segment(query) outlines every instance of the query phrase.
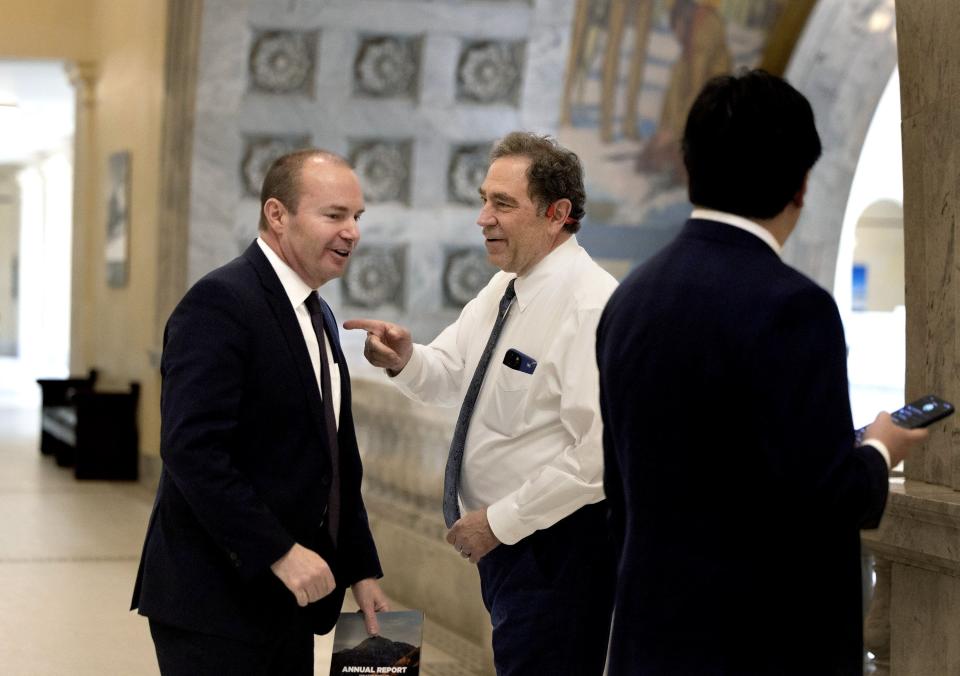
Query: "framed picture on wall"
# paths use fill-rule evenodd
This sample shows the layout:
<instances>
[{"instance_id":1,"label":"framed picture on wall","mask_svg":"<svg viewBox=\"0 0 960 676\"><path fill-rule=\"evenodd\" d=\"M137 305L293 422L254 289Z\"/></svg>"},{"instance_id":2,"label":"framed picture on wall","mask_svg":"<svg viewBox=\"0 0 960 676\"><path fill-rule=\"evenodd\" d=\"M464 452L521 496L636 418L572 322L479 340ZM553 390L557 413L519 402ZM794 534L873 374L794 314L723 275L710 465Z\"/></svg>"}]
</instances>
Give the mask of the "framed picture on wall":
<instances>
[{"instance_id":1,"label":"framed picture on wall","mask_svg":"<svg viewBox=\"0 0 960 676\"><path fill-rule=\"evenodd\" d=\"M129 207L131 159L129 150L111 154L108 161L108 182L106 236L105 251L107 282L109 287L117 288L126 286L129 272Z\"/></svg>"}]
</instances>

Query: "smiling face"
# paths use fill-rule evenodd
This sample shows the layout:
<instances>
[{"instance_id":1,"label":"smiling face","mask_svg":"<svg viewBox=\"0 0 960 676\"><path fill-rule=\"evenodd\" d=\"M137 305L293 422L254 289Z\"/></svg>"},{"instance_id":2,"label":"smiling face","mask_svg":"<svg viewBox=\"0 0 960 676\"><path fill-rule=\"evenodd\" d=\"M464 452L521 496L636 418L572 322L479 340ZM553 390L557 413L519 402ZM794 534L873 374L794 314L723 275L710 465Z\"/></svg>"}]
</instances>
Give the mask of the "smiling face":
<instances>
[{"instance_id":1,"label":"smiling face","mask_svg":"<svg viewBox=\"0 0 960 676\"><path fill-rule=\"evenodd\" d=\"M530 165L530 159L523 156L507 156L494 160L479 191L483 205L476 223L482 227L489 261L503 271L524 275L560 243L559 235L562 229L562 220L538 214L537 206L528 193L527 171Z\"/></svg>"},{"instance_id":2,"label":"smiling face","mask_svg":"<svg viewBox=\"0 0 960 676\"><path fill-rule=\"evenodd\" d=\"M268 199L264 205L264 213L269 227L263 234L265 242L310 286L316 288L344 273L346 264L360 237L358 221L364 210L363 194L357 177L348 166L322 157L311 157L304 161L300 174L298 202L293 211L275 198Z\"/></svg>"}]
</instances>

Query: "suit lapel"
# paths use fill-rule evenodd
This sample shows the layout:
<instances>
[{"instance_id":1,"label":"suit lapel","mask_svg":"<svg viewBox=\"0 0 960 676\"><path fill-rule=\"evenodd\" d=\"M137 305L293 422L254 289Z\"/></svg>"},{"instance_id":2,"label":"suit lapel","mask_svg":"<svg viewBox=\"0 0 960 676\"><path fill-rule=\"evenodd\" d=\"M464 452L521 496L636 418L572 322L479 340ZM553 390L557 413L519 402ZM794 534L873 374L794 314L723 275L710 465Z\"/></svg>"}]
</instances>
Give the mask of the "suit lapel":
<instances>
[{"instance_id":1,"label":"suit lapel","mask_svg":"<svg viewBox=\"0 0 960 676\"><path fill-rule=\"evenodd\" d=\"M321 397L301 327L289 299L278 277L257 243L253 242L243 255L252 264L258 275L265 292L265 297L278 323L294 362L298 377L305 394L310 413L321 439L326 439Z\"/></svg>"}]
</instances>

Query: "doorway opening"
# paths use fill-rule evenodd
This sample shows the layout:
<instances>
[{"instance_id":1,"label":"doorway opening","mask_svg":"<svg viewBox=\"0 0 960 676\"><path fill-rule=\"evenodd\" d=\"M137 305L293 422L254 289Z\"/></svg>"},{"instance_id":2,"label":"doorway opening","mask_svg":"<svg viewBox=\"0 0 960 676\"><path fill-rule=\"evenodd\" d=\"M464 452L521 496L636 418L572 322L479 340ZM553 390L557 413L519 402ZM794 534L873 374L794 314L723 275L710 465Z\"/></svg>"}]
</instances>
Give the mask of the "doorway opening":
<instances>
[{"instance_id":1,"label":"doorway opening","mask_svg":"<svg viewBox=\"0 0 960 676\"><path fill-rule=\"evenodd\" d=\"M69 363L73 196L73 140L75 120L75 96L62 61L0 60L0 399L37 399L36 377L66 377Z\"/></svg>"},{"instance_id":2,"label":"doorway opening","mask_svg":"<svg viewBox=\"0 0 960 676\"><path fill-rule=\"evenodd\" d=\"M905 356L904 260L903 235L903 179L901 149L899 75L895 68L881 97L866 136L852 184L845 212L838 256L834 291L844 325L848 347L848 370L854 427L860 427L871 422L880 410L893 411L904 404Z\"/></svg>"}]
</instances>

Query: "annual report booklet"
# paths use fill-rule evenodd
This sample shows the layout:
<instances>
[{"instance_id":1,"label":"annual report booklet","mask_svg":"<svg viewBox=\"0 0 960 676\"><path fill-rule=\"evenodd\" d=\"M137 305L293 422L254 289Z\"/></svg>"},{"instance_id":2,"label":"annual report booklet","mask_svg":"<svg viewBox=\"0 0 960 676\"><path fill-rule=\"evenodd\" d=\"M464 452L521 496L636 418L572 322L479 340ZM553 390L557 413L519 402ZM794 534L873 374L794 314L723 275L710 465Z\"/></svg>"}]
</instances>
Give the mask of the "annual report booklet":
<instances>
[{"instance_id":1,"label":"annual report booklet","mask_svg":"<svg viewBox=\"0 0 960 676\"><path fill-rule=\"evenodd\" d=\"M343 674L402 674L406 676L419 676L420 655L422 642L423 612L412 610L376 613L380 628L380 635L368 636L362 613L341 613L335 628L330 676L339 676Z\"/></svg>"}]
</instances>

